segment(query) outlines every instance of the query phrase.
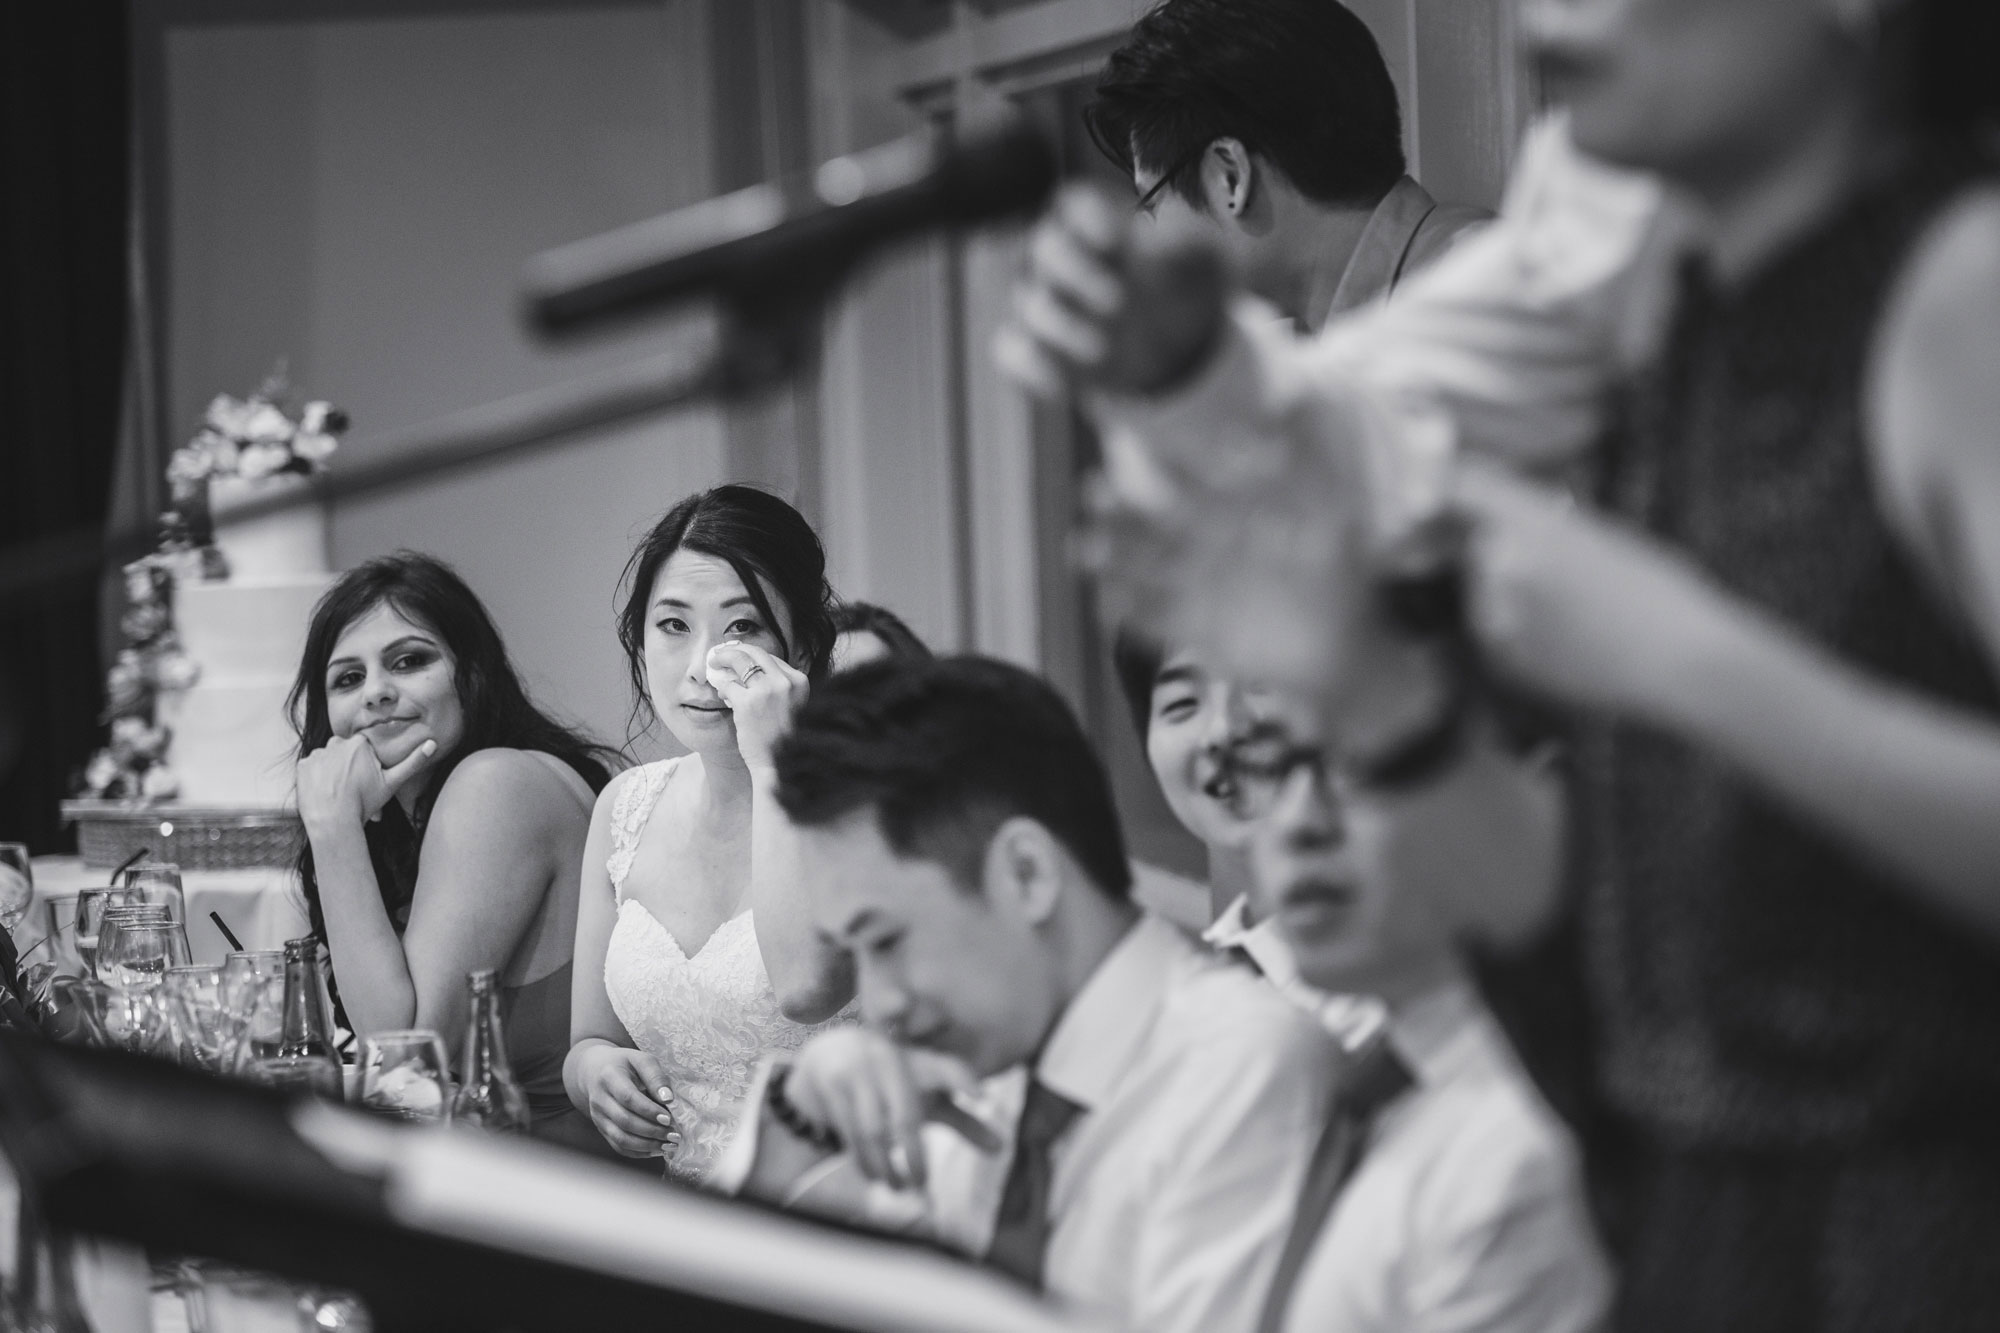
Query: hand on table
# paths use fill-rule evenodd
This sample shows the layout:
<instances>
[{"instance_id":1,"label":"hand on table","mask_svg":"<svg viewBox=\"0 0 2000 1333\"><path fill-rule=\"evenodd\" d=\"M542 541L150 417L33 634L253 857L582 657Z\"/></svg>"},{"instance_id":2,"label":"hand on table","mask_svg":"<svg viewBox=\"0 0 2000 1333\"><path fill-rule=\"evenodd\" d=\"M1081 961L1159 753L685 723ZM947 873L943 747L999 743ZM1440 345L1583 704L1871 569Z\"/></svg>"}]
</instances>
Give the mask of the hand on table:
<instances>
[{"instance_id":1,"label":"hand on table","mask_svg":"<svg viewBox=\"0 0 2000 1333\"><path fill-rule=\"evenodd\" d=\"M805 1119L834 1130L866 1176L902 1188L921 1187L928 1176L920 1131L927 1120L949 1126L983 1151L998 1151L999 1141L986 1126L957 1106L953 1095L975 1095L978 1081L959 1061L930 1052L905 1048L863 1027L840 1027L816 1036L801 1049L786 1077L784 1096Z\"/></svg>"},{"instance_id":2,"label":"hand on table","mask_svg":"<svg viewBox=\"0 0 2000 1333\"><path fill-rule=\"evenodd\" d=\"M604 1041L594 1041L574 1052L571 1058L579 1063L576 1077L587 1093L587 1113L601 1135L621 1155L638 1158L672 1155L682 1142L672 1116L673 1095L659 1062L646 1053Z\"/></svg>"}]
</instances>

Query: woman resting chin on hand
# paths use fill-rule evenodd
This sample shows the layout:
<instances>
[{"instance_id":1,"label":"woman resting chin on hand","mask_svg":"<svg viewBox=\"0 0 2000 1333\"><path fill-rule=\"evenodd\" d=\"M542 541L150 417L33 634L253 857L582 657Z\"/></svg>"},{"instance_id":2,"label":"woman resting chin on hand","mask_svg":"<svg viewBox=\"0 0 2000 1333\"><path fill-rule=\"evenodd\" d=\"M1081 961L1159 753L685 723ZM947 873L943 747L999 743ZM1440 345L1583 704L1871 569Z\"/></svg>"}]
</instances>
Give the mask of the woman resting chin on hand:
<instances>
[{"instance_id":1,"label":"woman resting chin on hand","mask_svg":"<svg viewBox=\"0 0 2000 1333\"><path fill-rule=\"evenodd\" d=\"M489 967L499 973L511 1064L529 1099L534 1133L602 1152L603 1144L562 1092L561 1065L568 1046L570 967L581 855L594 794L608 782L608 752L545 716L528 700L490 619L470 589L448 567L430 557L406 553L366 563L341 578L315 608L290 705L301 732L296 795L308 839L299 866L314 932L329 945L339 1017L358 1035L412 1027L436 1030L455 1059L468 1022L466 975Z\"/></svg>"}]
</instances>

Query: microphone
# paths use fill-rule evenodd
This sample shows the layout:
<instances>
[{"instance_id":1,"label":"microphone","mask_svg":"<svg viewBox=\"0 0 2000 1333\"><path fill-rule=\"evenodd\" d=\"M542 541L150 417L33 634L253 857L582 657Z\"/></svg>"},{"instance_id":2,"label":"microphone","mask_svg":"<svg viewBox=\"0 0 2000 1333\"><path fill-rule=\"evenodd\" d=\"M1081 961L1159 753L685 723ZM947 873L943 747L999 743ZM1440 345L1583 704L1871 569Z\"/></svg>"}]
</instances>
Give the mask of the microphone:
<instances>
[{"instance_id":1,"label":"microphone","mask_svg":"<svg viewBox=\"0 0 2000 1333\"><path fill-rule=\"evenodd\" d=\"M1032 213L1046 201L1057 179L1055 156L1043 134L1016 120L1004 128L939 147L920 135L826 162L810 175L747 188L538 254L524 267L523 284L527 319L537 332L552 339L573 335L605 322L709 294L741 311L767 310L815 302L856 264L878 249L926 232Z\"/></svg>"}]
</instances>

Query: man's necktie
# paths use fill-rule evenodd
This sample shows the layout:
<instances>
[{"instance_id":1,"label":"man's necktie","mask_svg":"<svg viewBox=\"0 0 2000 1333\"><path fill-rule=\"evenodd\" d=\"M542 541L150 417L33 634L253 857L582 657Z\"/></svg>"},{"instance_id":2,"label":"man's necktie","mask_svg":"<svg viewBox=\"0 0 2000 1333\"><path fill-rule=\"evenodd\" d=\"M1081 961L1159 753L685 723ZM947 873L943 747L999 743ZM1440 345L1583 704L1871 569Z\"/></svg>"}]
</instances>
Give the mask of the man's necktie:
<instances>
[{"instance_id":1,"label":"man's necktie","mask_svg":"<svg viewBox=\"0 0 2000 1333\"><path fill-rule=\"evenodd\" d=\"M1050 1228L1048 1213L1052 1144L1084 1109L1034 1080L1030 1080L1019 1122L1014 1151L987 1256L990 1263L1039 1289Z\"/></svg>"},{"instance_id":2,"label":"man's necktie","mask_svg":"<svg viewBox=\"0 0 2000 1333\"><path fill-rule=\"evenodd\" d=\"M1352 1056L1342 1075L1328 1120L1309 1166L1292 1225L1258 1324L1258 1333L1277 1333L1281 1329L1295 1283L1340 1193L1359 1165L1373 1123L1380 1110L1415 1083L1409 1070L1378 1027L1376 1035Z\"/></svg>"}]
</instances>

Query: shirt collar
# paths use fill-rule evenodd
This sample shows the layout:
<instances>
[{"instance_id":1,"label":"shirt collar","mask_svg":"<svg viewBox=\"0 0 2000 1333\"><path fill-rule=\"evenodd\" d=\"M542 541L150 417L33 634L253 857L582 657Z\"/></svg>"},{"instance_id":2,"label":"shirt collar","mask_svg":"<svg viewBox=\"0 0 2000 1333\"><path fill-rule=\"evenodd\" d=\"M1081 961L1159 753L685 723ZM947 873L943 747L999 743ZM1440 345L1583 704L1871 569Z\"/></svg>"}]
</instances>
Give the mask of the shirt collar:
<instances>
[{"instance_id":1,"label":"shirt collar","mask_svg":"<svg viewBox=\"0 0 2000 1333\"><path fill-rule=\"evenodd\" d=\"M1407 174L1398 180L1373 210L1337 282L1328 296L1316 291L1312 307L1306 311L1308 327L1317 330L1333 315L1360 306L1382 296L1394 285L1420 226L1437 206L1434 198Z\"/></svg>"},{"instance_id":2,"label":"shirt collar","mask_svg":"<svg viewBox=\"0 0 2000 1333\"><path fill-rule=\"evenodd\" d=\"M1454 979L1397 1006L1389 1013L1389 1039L1421 1084L1435 1086L1446 1082L1477 1055L1483 1009L1465 980Z\"/></svg>"},{"instance_id":3,"label":"shirt collar","mask_svg":"<svg viewBox=\"0 0 2000 1333\"><path fill-rule=\"evenodd\" d=\"M1297 979L1296 967L1288 948L1271 919L1252 925L1248 923L1249 908L1247 895L1240 895L1231 902L1202 935L1202 940L1217 950L1242 949L1263 975L1274 983L1283 986Z\"/></svg>"},{"instance_id":4,"label":"shirt collar","mask_svg":"<svg viewBox=\"0 0 2000 1333\"><path fill-rule=\"evenodd\" d=\"M1051 1090L1089 1110L1102 1106L1139 1051L1152 1027L1172 976L1194 949L1190 941L1174 925L1144 913L1102 961L1064 1009L1035 1063L1034 1077Z\"/></svg>"}]
</instances>

